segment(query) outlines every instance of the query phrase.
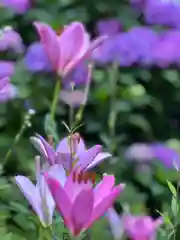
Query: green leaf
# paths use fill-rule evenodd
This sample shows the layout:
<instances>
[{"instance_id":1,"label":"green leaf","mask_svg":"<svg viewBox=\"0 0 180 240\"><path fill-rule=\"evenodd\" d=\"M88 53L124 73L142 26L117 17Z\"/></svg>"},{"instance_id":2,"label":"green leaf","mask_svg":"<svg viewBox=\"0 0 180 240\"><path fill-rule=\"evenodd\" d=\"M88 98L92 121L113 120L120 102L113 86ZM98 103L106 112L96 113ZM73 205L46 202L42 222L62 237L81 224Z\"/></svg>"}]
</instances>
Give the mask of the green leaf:
<instances>
[{"instance_id":1,"label":"green leaf","mask_svg":"<svg viewBox=\"0 0 180 240\"><path fill-rule=\"evenodd\" d=\"M171 192L175 198L177 197L177 193L176 189L171 182L167 180L167 183L169 188Z\"/></svg>"},{"instance_id":2,"label":"green leaf","mask_svg":"<svg viewBox=\"0 0 180 240\"><path fill-rule=\"evenodd\" d=\"M44 126L45 131L47 135L48 136L52 136L55 140L55 142L58 142L59 139L57 133L57 127L56 123L52 118L50 115L51 114L47 114L45 117Z\"/></svg>"},{"instance_id":3,"label":"green leaf","mask_svg":"<svg viewBox=\"0 0 180 240\"><path fill-rule=\"evenodd\" d=\"M179 209L178 202L177 204L177 199L173 197L172 196L171 208L174 216L176 217L178 213Z\"/></svg>"}]
</instances>

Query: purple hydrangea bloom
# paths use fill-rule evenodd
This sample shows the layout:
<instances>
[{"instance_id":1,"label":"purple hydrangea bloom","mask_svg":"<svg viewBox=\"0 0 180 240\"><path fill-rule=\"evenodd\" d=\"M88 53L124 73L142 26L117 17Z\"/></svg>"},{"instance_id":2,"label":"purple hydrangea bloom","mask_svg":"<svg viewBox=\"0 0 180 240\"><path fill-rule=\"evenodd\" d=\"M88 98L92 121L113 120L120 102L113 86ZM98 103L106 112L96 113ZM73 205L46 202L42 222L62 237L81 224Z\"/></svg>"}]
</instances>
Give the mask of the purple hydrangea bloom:
<instances>
[{"instance_id":1,"label":"purple hydrangea bloom","mask_svg":"<svg viewBox=\"0 0 180 240\"><path fill-rule=\"evenodd\" d=\"M152 24L159 24L167 26L175 27L179 28L180 26L180 4L178 0L172 1L174 0L146 0L146 3L143 11L145 18L146 22Z\"/></svg>"},{"instance_id":2,"label":"purple hydrangea bloom","mask_svg":"<svg viewBox=\"0 0 180 240\"><path fill-rule=\"evenodd\" d=\"M6 27L1 31L0 32L0 51L6 51L10 49L14 49L13 50L18 53L22 53L24 49L24 48L21 36L15 31L10 27Z\"/></svg>"},{"instance_id":3,"label":"purple hydrangea bloom","mask_svg":"<svg viewBox=\"0 0 180 240\"><path fill-rule=\"evenodd\" d=\"M43 45L39 42L35 42L29 47L24 59L25 63L27 69L32 72L45 71L50 71L51 69L51 64L45 51Z\"/></svg>"},{"instance_id":4,"label":"purple hydrangea bloom","mask_svg":"<svg viewBox=\"0 0 180 240\"><path fill-rule=\"evenodd\" d=\"M131 31L124 33L120 33L115 36L110 38L99 47L93 54L93 59L97 62L102 64L117 61L120 63L120 66L131 66L131 65L136 63L146 65L150 65L153 63L152 54L152 49L157 41L158 39L158 35L151 28L143 27L135 27L131 29L129 30Z\"/></svg>"},{"instance_id":5,"label":"purple hydrangea bloom","mask_svg":"<svg viewBox=\"0 0 180 240\"><path fill-rule=\"evenodd\" d=\"M30 7L30 0L1 0L1 2L0 2L2 6L9 8L10 8L14 11L19 14L22 14L26 12Z\"/></svg>"},{"instance_id":6,"label":"purple hydrangea bloom","mask_svg":"<svg viewBox=\"0 0 180 240\"><path fill-rule=\"evenodd\" d=\"M122 29L122 27L119 21L115 19L105 19L107 20L102 20L97 22L96 29L96 31L98 35L102 35L113 36L119 33Z\"/></svg>"},{"instance_id":7,"label":"purple hydrangea bloom","mask_svg":"<svg viewBox=\"0 0 180 240\"><path fill-rule=\"evenodd\" d=\"M180 63L180 51L179 47L180 41L180 31L176 30L170 30L163 33L162 33L153 50L153 55L154 63L160 67L168 67L173 64L175 64L179 65Z\"/></svg>"}]
</instances>

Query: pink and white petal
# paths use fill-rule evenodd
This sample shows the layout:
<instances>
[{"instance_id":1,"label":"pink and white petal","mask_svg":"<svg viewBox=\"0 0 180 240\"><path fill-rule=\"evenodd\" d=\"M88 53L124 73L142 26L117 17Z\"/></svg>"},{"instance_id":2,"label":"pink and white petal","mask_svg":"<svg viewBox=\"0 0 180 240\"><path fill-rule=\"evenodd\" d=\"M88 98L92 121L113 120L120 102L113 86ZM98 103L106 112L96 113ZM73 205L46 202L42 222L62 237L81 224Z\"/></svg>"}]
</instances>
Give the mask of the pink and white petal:
<instances>
[{"instance_id":1,"label":"pink and white petal","mask_svg":"<svg viewBox=\"0 0 180 240\"><path fill-rule=\"evenodd\" d=\"M93 41L90 45L86 52L81 57L77 58L76 59L76 60L69 63L66 68L64 72L64 76L65 75L73 70L73 69L84 61L90 58L91 55L93 51L103 43L108 37L106 36L102 36L98 38Z\"/></svg>"},{"instance_id":2,"label":"pink and white petal","mask_svg":"<svg viewBox=\"0 0 180 240\"><path fill-rule=\"evenodd\" d=\"M85 183L83 182L79 183L78 181L74 181L73 176L73 172L71 172L70 175L69 175L64 187L66 192L71 200L71 202L73 202L78 194L83 190L88 190L92 188L92 184L91 181L89 181ZM77 174L78 176L78 171L76 172Z\"/></svg>"},{"instance_id":3,"label":"pink and white petal","mask_svg":"<svg viewBox=\"0 0 180 240\"><path fill-rule=\"evenodd\" d=\"M83 44L84 36L84 29L83 24L82 24L78 22L73 22L73 23L66 27L60 37L60 39L59 44L60 42L61 59L59 67L60 69L64 69L67 65L70 62L75 58L79 51L81 51L81 48Z\"/></svg>"},{"instance_id":4,"label":"pink and white petal","mask_svg":"<svg viewBox=\"0 0 180 240\"><path fill-rule=\"evenodd\" d=\"M60 53L60 45L56 34L52 28L48 25L44 23L40 22L35 22L34 24L40 37L41 41L44 46L45 50L46 51L48 56L52 63L53 67L57 70L59 65Z\"/></svg>"},{"instance_id":5,"label":"pink and white petal","mask_svg":"<svg viewBox=\"0 0 180 240\"><path fill-rule=\"evenodd\" d=\"M116 186L108 196L103 199L98 204L94 206L93 212L91 218L85 227L86 229L90 227L94 222L98 220L98 218L102 216L108 209L108 208L112 207L112 205L115 200L119 195L122 190L123 190L124 186L124 184L119 184L121 185Z\"/></svg>"},{"instance_id":6,"label":"pink and white petal","mask_svg":"<svg viewBox=\"0 0 180 240\"><path fill-rule=\"evenodd\" d=\"M67 194L64 187L55 179L50 177L50 175L46 173L45 176L45 178L47 182L51 193L53 197L56 204L56 206L58 210L62 216L64 220L65 225L66 225L69 227L71 227L71 209L72 205L70 199Z\"/></svg>"},{"instance_id":7,"label":"pink and white petal","mask_svg":"<svg viewBox=\"0 0 180 240\"><path fill-rule=\"evenodd\" d=\"M113 189L115 183L115 179L114 175L104 175L102 181L98 184L94 190L94 200L95 204L97 204L104 198L109 195L112 190L112 187Z\"/></svg>"},{"instance_id":8,"label":"pink and white petal","mask_svg":"<svg viewBox=\"0 0 180 240\"><path fill-rule=\"evenodd\" d=\"M107 212L107 218L112 232L115 239L121 239L122 236L124 231L123 226L122 220L115 210L113 208L109 208Z\"/></svg>"},{"instance_id":9,"label":"pink and white petal","mask_svg":"<svg viewBox=\"0 0 180 240\"><path fill-rule=\"evenodd\" d=\"M64 186L66 181L67 181L66 171L64 169L62 165L54 164L56 165L51 166L49 169L48 173L51 177L55 178L58 182L60 182L62 186Z\"/></svg>"},{"instance_id":10,"label":"pink and white petal","mask_svg":"<svg viewBox=\"0 0 180 240\"><path fill-rule=\"evenodd\" d=\"M71 72L72 72L74 68L76 68L78 64L82 62L82 59L86 53L90 45L90 37L88 33L84 31L86 30L84 29L83 39L82 42L81 49L78 49L80 50L75 53L77 53L65 67L64 70L64 75L66 75Z\"/></svg>"},{"instance_id":11,"label":"pink and white petal","mask_svg":"<svg viewBox=\"0 0 180 240\"><path fill-rule=\"evenodd\" d=\"M62 139L59 143L56 149L56 152L63 153L69 153L70 155L70 149L68 141L68 137L66 137ZM86 150L86 147L84 142L82 138L81 137L78 145L77 152L76 154L78 155L85 150Z\"/></svg>"},{"instance_id":12,"label":"pink and white petal","mask_svg":"<svg viewBox=\"0 0 180 240\"><path fill-rule=\"evenodd\" d=\"M48 142L41 136L37 134L36 134L39 139L42 143L46 152L47 158L48 161L50 165L56 164L55 163L55 155L56 157L55 152L54 150Z\"/></svg>"},{"instance_id":13,"label":"pink and white petal","mask_svg":"<svg viewBox=\"0 0 180 240\"><path fill-rule=\"evenodd\" d=\"M52 195L50 191L46 181L43 175L41 173L40 178L39 185L36 186L39 188L39 191L42 201L41 201L43 212L44 215L43 215L47 225L51 225L52 223L54 210L55 208L55 203L52 197Z\"/></svg>"},{"instance_id":14,"label":"pink and white petal","mask_svg":"<svg viewBox=\"0 0 180 240\"><path fill-rule=\"evenodd\" d=\"M88 167L94 160L98 154L102 151L102 146L100 145L96 145L91 148L85 151L80 153L78 160L78 161L75 166L74 169L81 168L79 169L84 169Z\"/></svg>"},{"instance_id":15,"label":"pink and white petal","mask_svg":"<svg viewBox=\"0 0 180 240\"><path fill-rule=\"evenodd\" d=\"M30 140L35 149L43 156L46 158L48 157L45 149L44 145L40 139L36 137L30 137Z\"/></svg>"},{"instance_id":16,"label":"pink and white petal","mask_svg":"<svg viewBox=\"0 0 180 240\"><path fill-rule=\"evenodd\" d=\"M38 190L28 178L20 175L15 177L15 181L18 186L25 197L28 201L31 206L42 222L44 222L43 213L41 206L41 200L40 195Z\"/></svg>"},{"instance_id":17,"label":"pink and white petal","mask_svg":"<svg viewBox=\"0 0 180 240\"><path fill-rule=\"evenodd\" d=\"M73 229L74 235L78 235L85 225L89 220L91 216L93 209L93 201L94 203L93 190L91 189L87 190L82 190L77 196L73 204L71 212L72 221L73 225Z\"/></svg>"},{"instance_id":18,"label":"pink and white petal","mask_svg":"<svg viewBox=\"0 0 180 240\"><path fill-rule=\"evenodd\" d=\"M89 169L90 169L101 163L101 162L110 157L111 157L113 156L109 153L108 153L102 152L104 153L99 153L95 158L93 162L86 168Z\"/></svg>"}]
</instances>

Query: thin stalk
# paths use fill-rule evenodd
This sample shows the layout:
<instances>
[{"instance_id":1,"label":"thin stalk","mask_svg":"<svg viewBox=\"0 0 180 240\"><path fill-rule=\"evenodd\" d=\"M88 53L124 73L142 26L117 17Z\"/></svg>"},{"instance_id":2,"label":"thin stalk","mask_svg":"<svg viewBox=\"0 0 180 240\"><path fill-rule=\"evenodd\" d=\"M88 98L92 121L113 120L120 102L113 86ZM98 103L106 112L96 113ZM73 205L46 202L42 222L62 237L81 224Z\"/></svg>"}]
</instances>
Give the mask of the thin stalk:
<instances>
[{"instance_id":1,"label":"thin stalk","mask_svg":"<svg viewBox=\"0 0 180 240\"><path fill-rule=\"evenodd\" d=\"M115 129L117 113L116 108L116 86L118 78L118 66L117 62L114 62L112 65L112 66L109 73L109 79L110 97L110 111L108 124L109 126L109 136L112 138L114 138L115 134Z\"/></svg>"},{"instance_id":2,"label":"thin stalk","mask_svg":"<svg viewBox=\"0 0 180 240\"><path fill-rule=\"evenodd\" d=\"M29 127L31 127L31 123L30 121L33 114L34 116L35 112L35 111L31 109L28 111L29 112L25 114L23 122L20 128L15 137L11 147L8 151L6 155L4 160L3 165L7 165L6 164L11 156L12 152L14 148L19 142L26 129Z\"/></svg>"},{"instance_id":3,"label":"thin stalk","mask_svg":"<svg viewBox=\"0 0 180 240\"><path fill-rule=\"evenodd\" d=\"M52 102L50 110L50 114L52 119L54 120L55 115L58 102L60 90L61 88L60 82L59 79L56 83L54 90L54 93Z\"/></svg>"}]
</instances>

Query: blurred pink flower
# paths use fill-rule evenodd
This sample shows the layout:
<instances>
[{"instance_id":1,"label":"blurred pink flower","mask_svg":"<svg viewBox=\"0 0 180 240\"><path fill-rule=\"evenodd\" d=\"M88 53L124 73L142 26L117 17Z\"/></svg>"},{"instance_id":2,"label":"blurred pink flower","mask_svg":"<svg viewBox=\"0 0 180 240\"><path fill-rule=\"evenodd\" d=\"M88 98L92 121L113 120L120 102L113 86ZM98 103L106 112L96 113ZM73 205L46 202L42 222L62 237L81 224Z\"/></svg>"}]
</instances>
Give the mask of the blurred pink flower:
<instances>
[{"instance_id":1,"label":"blurred pink flower","mask_svg":"<svg viewBox=\"0 0 180 240\"><path fill-rule=\"evenodd\" d=\"M5 27L0 33L0 51L6 51L10 49L11 49L18 53L22 53L24 49L24 48L21 36L15 31L9 27Z\"/></svg>"},{"instance_id":2,"label":"blurred pink flower","mask_svg":"<svg viewBox=\"0 0 180 240\"><path fill-rule=\"evenodd\" d=\"M155 237L156 231L161 224L163 223L163 219L160 217L157 219L155 220L151 218L153 217L147 216L134 216L128 215L123 217L123 221L124 229L130 239L135 240L155 240Z\"/></svg>"},{"instance_id":3,"label":"blurred pink flower","mask_svg":"<svg viewBox=\"0 0 180 240\"><path fill-rule=\"evenodd\" d=\"M57 35L55 31L48 25L44 23L40 22L35 22L34 24L40 37L41 41L45 48L45 49L54 69L59 75L64 76L69 73L79 64L84 60L88 58L91 53L97 46L101 44L105 37L101 37L95 40L91 44L89 35L86 31L82 23L78 22L74 22L69 25L65 27L61 35Z\"/></svg>"},{"instance_id":4,"label":"blurred pink flower","mask_svg":"<svg viewBox=\"0 0 180 240\"><path fill-rule=\"evenodd\" d=\"M48 226L52 224L52 219L55 207L55 204L46 182L42 173L41 172L39 158L37 158L36 161L36 184L34 185L27 177L20 175L16 176L15 179L16 183L25 197L28 201L44 226ZM49 168L49 173L53 175L54 177L60 181L62 185L65 183L66 179L66 174L63 168L58 165L54 165Z\"/></svg>"},{"instance_id":5,"label":"blurred pink flower","mask_svg":"<svg viewBox=\"0 0 180 240\"><path fill-rule=\"evenodd\" d=\"M0 5L4 7L10 8L14 11L19 14L22 14L26 12L30 7L30 0L0 0Z\"/></svg>"},{"instance_id":6,"label":"blurred pink flower","mask_svg":"<svg viewBox=\"0 0 180 240\"><path fill-rule=\"evenodd\" d=\"M120 192L124 189L125 184L120 184L114 187L115 179L113 175L108 175L104 176L101 182L93 189L92 183L78 183L73 181L73 174L70 174L64 186L50 175L51 174L46 173L45 177L55 202L58 210L62 216L67 227L71 232L73 236L78 236L81 232L86 230L106 212L109 207L111 207L115 199L119 196Z\"/></svg>"},{"instance_id":7,"label":"blurred pink flower","mask_svg":"<svg viewBox=\"0 0 180 240\"><path fill-rule=\"evenodd\" d=\"M12 84L11 84L9 79L7 76L6 78L0 79L0 102L6 102L11 99L12 99L17 96L18 92L17 88Z\"/></svg>"},{"instance_id":8,"label":"blurred pink flower","mask_svg":"<svg viewBox=\"0 0 180 240\"><path fill-rule=\"evenodd\" d=\"M0 59L0 79L8 76L9 78L14 72L14 64L15 66L14 62L6 61L1 61Z\"/></svg>"}]
</instances>

